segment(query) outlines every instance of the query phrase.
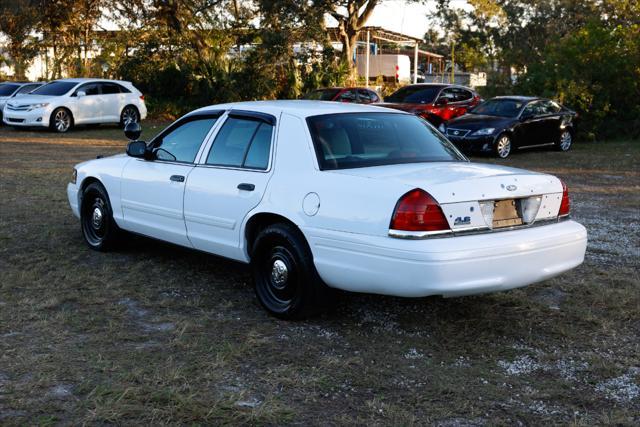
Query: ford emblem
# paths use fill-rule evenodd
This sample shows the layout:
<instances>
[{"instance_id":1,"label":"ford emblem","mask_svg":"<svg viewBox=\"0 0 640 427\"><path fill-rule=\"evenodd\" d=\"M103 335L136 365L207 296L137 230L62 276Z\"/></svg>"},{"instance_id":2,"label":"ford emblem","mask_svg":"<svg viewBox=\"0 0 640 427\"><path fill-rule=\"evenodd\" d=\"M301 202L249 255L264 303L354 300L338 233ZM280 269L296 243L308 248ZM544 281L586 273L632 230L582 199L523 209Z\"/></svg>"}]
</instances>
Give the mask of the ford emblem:
<instances>
[{"instance_id":1,"label":"ford emblem","mask_svg":"<svg viewBox=\"0 0 640 427\"><path fill-rule=\"evenodd\" d=\"M517 186L513 185L510 185L506 186L506 188L508 191L515 191L517 188Z\"/></svg>"}]
</instances>

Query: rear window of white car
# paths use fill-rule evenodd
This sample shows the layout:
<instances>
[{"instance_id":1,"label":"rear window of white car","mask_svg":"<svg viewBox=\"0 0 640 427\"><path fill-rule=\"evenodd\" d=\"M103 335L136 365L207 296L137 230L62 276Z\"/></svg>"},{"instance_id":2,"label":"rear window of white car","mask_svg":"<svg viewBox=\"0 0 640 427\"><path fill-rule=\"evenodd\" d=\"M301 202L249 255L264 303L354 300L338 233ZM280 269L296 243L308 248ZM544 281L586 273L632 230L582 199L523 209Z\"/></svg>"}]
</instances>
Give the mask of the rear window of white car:
<instances>
[{"instance_id":1,"label":"rear window of white car","mask_svg":"<svg viewBox=\"0 0 640 427\"><path fill-rule=\"evenodd\" d=\"M343 169L394 164L429 162L467 161L465 157L456 150L453 145L422 119L414 115L395 113L342 113L308 117L307 120L321 170Z\"/></svg>"}]
</instances>

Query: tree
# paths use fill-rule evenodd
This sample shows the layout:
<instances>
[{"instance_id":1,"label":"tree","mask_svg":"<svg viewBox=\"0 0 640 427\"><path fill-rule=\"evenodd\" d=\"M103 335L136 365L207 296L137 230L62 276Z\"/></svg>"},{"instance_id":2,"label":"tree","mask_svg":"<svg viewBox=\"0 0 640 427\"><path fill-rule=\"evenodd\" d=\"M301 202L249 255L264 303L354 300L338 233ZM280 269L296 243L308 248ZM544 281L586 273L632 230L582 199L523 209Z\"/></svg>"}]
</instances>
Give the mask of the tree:
<instances>
[{"instance_id":1,"label":"tree","mask_svg":"<svg viewBox=\"0 0 640 427\"><path fill-rule=\"evenodd\" d=\"M325 4L330 14L338 23L338 30L340 39L342 46L342 54L341 56L343 63L348 64L349 74L352 79L355 73L355 65L352 60L353 50L356 44L359 33L373 13L380 0L342 0L332 1L328 0Z\"/></svg>"},{"instance_id":2,"label":"tree","mask_svg":"<svg viewBox=\"0 0 640 427\"><path fill-rule=\"evenodd\" d=\"M4 0L0 8L0 31L6 35L8 42L6 49L14 68L15 74L15 78L19 80L24 80L26 69L29 63L37 53L38 49L36 44L31 34L35 27L38 20L36 7L32 2L21 0Z\"/></svg>"}]
</instances>

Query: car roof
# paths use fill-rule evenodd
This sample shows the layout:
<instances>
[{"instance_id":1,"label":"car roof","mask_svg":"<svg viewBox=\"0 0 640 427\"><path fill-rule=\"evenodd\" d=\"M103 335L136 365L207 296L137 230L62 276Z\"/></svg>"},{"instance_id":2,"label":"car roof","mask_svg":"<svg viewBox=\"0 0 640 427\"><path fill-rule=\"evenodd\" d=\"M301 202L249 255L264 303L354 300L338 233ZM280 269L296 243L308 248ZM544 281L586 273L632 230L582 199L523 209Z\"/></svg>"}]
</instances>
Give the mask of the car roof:
<instances>
[{"instance_id":1,"label":"car roof","mask_svg":"<svg viewBox=\"0 0 640 427\"><path fill-rule=\"evenodd\" d=\"M456 87L465 89L470 90L474 90L470 88L465 86L456 84L440 83L417 83L413 84L410 84L402 87L437 87L441 88L452 87Z\"/></svg>"},{"instance_id":2,"label":"car roof","mask_svg":"<svg viewBox=\"0 0 640 427\"><path fill-rule=\"evenodd\" d=\"M535 100L540 100L545 98L534 97L530 96L524 96L515 95L511 96L497 96L490 99L492 99L517 100L515 101L529 102Z\"/></svg>"},{"instance_id":3,"label":"car roof","mask_svg":"<svg viewBox=\"0 0 640 427\"><path fill-rule=\"evenodd\" d=\"M130 83L125 81L119 80L106 79L98 78L66 78L64 79L58 79L53 81L58 82L65 82L74 83L99 82L122 83Z\"/></svg>"},{"instance_id":4,"label":"car roof","mask_svg":"<svg viewBox=\"0 0 640 427\"><path fill-rule=\"evenodd\" d=\"M352 86L354 87L325 87L312 90L311 92L329 90L352 90L357 89L374 91L374 90L370 88L357 86Z\"/></svg>"},{"instance_id":5,"label":"car roof","mask_svg":"<svg viewBox=\"0 0 640 427\"><path fill-rule=\"evenodd\" d=\"M364 104L344 103L329 101L301 100L276 100L272 101L254 101L231 103L207 106L194 111L193 113L203 113L224 110L242 110L269 114L277 116L281 113L287 113L300 118L328 114L371 112L381 112L403 114L409 114L398 110Z\"/></svg>"}]
</instances>

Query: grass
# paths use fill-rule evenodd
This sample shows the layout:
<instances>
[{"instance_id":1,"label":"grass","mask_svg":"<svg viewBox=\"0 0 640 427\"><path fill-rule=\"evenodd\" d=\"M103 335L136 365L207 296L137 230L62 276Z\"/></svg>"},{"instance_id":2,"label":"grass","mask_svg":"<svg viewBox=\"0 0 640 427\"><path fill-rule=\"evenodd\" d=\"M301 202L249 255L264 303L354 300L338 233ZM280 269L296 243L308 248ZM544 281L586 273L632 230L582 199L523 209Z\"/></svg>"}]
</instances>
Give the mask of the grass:
<instances>
[{"instance_id":1,"label":"grass","mask_svg":"<svg viewBox=\"0 0 640 427\"><path fill-rule=\"evenodd\" d=\"M255 300L246 266L142 238L132 238L123 249L105 254L93 252L83 243L78 222L67 207L65 188L75 162L123 151L125 142L116 128L82 129L62 137L44 132L19 132L3 127L0 131L0 425L119 424L361 424L365 425L604 424L637 425L640 421L640 283L638 276L640 249L640 182L638 142L577 144L571 153L536 151L514 154L509 160L477 159L558 174L571 188L574 217L589 228L590 242L585 263L571 272L536 285L504 293L452 299L405 299L344 293L335 311L305 322L281 322L266 315ZM147 138L163 126L145 126Z\"/></svg>"}]
</instances>

